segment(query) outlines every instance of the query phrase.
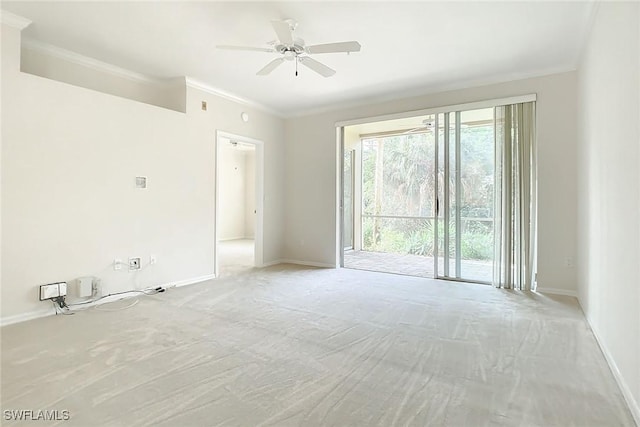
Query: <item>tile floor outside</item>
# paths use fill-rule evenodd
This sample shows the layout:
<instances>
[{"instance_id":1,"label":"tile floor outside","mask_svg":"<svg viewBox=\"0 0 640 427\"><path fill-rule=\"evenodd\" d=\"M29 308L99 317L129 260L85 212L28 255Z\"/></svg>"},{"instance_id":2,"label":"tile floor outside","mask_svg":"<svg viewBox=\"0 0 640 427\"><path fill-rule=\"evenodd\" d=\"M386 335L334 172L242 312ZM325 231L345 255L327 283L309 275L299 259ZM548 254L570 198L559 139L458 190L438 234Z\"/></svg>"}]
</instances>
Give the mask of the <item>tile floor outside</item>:
<instances>
[{"instance_id":1,"label":"tile floor outside","mask_svg":"<svg viewBox=\"0 0 640 427\"><path fill-rule=\"evenodd\" d=\"M429 278L434 278L434 258L410 254L401 254L351 250L344 253L344 267L355 269L399 274ZM488 261L462 260L461 265L461 278L471 281L484 282L492 282L492 263ZM444 271L444 260L440 259L438 269L440 277ZM450 276L455 276L455 262L450 261Z\"/></svg>"}]
</instances>

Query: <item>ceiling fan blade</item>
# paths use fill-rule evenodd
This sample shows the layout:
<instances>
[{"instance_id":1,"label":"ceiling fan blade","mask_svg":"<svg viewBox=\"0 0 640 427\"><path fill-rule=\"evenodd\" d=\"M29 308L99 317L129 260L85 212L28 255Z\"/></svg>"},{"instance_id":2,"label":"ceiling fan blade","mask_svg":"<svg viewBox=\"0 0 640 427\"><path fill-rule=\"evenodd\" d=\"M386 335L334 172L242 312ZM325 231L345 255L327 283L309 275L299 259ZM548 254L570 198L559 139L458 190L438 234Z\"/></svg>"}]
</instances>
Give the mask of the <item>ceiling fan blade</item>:
<instances>
[{"instance_id":1,"label":"ceiling fan blade","mask_svg":"<svg viewBox=\"0 0 640 427\"><path fill-rule=\"evenodd\" d=\"M420 130L424 130L428 128L425 127L424 126L420 127L408 130L404 132L402 132L403 136L405 134L410 134Z\"/></svg>"},{"instance_id":2,"label":"ceiling fan blade","mask_svg":"<svg viewBox=\"0 0 640 427\"><path fill-rule=\"evenodd\" d=\"M286 59L282 58L277 58L270 62L264 67L259 71L255 74L264 76L269 74L279 66Z\"/></svg>"},{"instance_id":3,"label":"ceiling fan blade","mask_svg":"<svg viewBox=\"0 0 640 427\"><path fill-rule=\"evenodd\" d=\"M294 43L293 37L290 25L287 21L275 21L274 19L271 23L280 43L284 45L289 46L293 45Z\"/></svg>"},{"instance_id":4,"label":"ceiling fan blade","mask_svg":"<svg viewBox=\"0 0 640 427\"><path fill-rule=\"evenodd\" d=\"M222 45L218 45L215 47L219 49L230 50L252 51L266 52L271 53L275 52L275 50L274 49L264 48L254 47L240 46Z\"/></svg>"},{"instance_id":5,"label":"ceiling fan blade","mask_svg":"<svg viewBox=\"0 0 640 427\"><path fill-rule=\"evenodd\" d=\"M314 71L325 77L329 77L335 74L335 70L334 70L323 64L309 57L299 57L299 60L302 65L304 65Z\"/></svg>"},{"instance_id":6,"label":"ceiling fan blade","mask_svg":"<svg viewBox=\"0 0 640 427\"><path fill-rule=\"evenodd\" d=\"M315 45L307 47L307 51L311 54L332 53L344 53L357 52L361 50L361 45L356 41L345 41L347 42L342 42L323 44Z\"/></svg>"}]
</instances>

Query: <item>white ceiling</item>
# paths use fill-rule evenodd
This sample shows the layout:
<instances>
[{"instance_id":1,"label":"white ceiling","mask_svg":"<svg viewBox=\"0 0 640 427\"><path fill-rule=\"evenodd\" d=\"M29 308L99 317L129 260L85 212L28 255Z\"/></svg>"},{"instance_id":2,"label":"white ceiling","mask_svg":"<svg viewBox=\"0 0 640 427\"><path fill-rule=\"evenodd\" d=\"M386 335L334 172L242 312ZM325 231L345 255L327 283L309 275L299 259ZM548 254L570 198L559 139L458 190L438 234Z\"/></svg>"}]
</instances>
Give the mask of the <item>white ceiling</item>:
<instances>
[{"instance_id":1,"label":"white ceiling","mask_svg":"<svg viewBox=\"0 0 640 427\"><path fill-rule=\"evenodd\" d=\"M593 2L390 2L196 2L12 2L2 1L2 8L34 21L24 32L25 36L139 73L161 78L188 76L205 84L263 105L285 116L449 89L516 79L574 69L589 23ZM313 57L338 71L333 77L325 78L302 66L298 77L294 77L294 62L286 62L267 77L255 73L278 54L217 50L215 45L226 44L268 47L266 43L275 39L269 20L293 18L298 22L297 36L303 38L308 45L356 39L362 46L361 52L350 54L318 54Z\"/></svg>"}]
</instances>

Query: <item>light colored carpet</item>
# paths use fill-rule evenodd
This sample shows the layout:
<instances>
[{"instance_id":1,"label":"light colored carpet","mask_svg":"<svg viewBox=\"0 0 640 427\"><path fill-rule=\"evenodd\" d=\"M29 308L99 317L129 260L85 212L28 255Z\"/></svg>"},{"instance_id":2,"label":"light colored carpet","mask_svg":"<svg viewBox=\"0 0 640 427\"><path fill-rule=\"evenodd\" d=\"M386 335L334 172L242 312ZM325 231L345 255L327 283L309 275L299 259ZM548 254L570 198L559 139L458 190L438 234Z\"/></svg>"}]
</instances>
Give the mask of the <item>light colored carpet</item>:
<instances>
[{"instance_id":1,"label":"light colored carpet","mask_svg":"<svg viewBox=\"0 0 640 427\"><path fill-rule=\"evenodd\" d=\"M446 282L345 269L314 269L280 265L143 297L130 309L112 312L91 309L75 315L50 317L2 328L2 409L69 409L71 420L58 425L167 426L298 426L371 426L380 425L489 426L633 426L632 420L612 376L575 300L499 290L486 286ZM111 309L129 302L110 303Z\"/></svg>"},{"instance_id":2,"label":"light colored carpet","mask_svg":"<svg viewBox=\"0 0 640 427\"><path fill-rule=\"evenodd\" d=\"M218 242L218 248L219 258L218 262L219 270L219 276L223 277L245 273L254 268L254 250L255 244L253 239L239 239Z\"/></svg>"}]
</instances>

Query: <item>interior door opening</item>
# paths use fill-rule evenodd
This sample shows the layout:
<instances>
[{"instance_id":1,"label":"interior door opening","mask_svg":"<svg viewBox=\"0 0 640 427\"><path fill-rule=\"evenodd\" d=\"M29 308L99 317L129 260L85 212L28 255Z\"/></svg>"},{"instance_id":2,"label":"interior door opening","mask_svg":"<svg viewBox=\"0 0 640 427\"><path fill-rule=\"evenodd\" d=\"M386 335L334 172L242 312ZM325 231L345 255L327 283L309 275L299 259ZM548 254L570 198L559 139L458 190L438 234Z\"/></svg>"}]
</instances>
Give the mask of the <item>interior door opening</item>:
<instances>
[{"instance_id":1,"label":"interior door opening","mask_svg":"<svg viewBox=\"0 0 640 427\"><path fill-rule=\"evenodd\" d=\"M226 276L244 272L262 264L262 202L263 198L262 175L262 142L241 136L218 132L216 140L216 187L215 244L214 267L216 276Z\"/></svg>"}]
</instances>

